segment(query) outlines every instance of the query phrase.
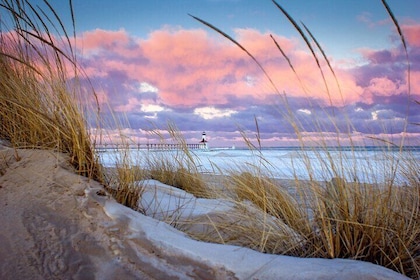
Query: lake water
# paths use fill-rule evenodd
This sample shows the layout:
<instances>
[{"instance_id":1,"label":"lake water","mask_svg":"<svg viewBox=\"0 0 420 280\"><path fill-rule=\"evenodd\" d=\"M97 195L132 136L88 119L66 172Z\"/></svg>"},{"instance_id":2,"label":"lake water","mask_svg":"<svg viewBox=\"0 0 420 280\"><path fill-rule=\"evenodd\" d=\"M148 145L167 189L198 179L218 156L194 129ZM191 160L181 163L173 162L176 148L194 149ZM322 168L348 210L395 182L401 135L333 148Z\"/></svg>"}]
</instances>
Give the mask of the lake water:
<instances>
[{"instance_id":1,"label":"lake water","mask_svg":"<svg viewBox=\"0 0 420 280\"><path fill-rule=\"evenodd\" d=\"M354 147L308 148L304 150L294 147L286 147L268 148L259 150L239 149L225 149L191 150L191 159L180 150L146 150L130 149L127 154L134 164L147 168L154 162L163 161L176 165L179 161L186 165L192 159L200 172L219 174L234 170L260 172L271 177L281 179L300 179L329 180L333 177L340 176L349 181L356 181L371 183L380 183L394 179L401 184L407 181L406 174L418 174L420 158L420 147L405 147L401 152L398 148L370 147ZM111 149L107 149L100 152L101 162L107 167L115 166L117 162L121 162L121 153Z\"/></svg>"}]
</instances>

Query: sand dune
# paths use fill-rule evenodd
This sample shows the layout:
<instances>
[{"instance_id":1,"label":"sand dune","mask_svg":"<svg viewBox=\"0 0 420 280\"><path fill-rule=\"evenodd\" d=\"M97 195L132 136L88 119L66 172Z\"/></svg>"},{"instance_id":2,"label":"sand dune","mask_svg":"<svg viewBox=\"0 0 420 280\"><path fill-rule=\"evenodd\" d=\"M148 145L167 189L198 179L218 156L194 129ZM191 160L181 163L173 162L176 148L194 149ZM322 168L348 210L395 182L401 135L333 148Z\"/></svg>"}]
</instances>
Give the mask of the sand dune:
<instances>
[{"instance_id":1,"label":"sand dune","mask_svg":"<svg viewBox=\"0 0 420 280\"><path fill-rule=\"evenodd\" d=\"M74 174L66 156L52 151L30 150L16 150L4 147L0 151L0 226L0 279L292 279L406 279L405 277L390 270L369 263L347 260L304 259L264 254L240 247L205 243L190 239L184 234L164 223L136 212L117 203L107 194L99 183Z\"/></svg>"}]
</instances>

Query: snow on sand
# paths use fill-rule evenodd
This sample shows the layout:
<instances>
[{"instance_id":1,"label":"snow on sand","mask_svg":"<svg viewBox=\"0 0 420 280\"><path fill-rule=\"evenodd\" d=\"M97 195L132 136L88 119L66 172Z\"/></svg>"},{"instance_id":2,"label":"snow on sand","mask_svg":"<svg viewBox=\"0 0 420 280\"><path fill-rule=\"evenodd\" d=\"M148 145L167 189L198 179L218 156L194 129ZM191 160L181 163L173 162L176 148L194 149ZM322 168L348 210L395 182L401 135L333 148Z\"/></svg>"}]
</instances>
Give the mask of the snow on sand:
<instances>
[{"instance_id":1,"label":"snow on sand","mask_svg":"<svg viewBox=\"0 0 420 280\"><path fill-rule=\"evenodd\" d=\"M55 153L50 151L30 150L18 150L19 160L17 160L12 149L4 147L0 151L0 279L192 279L408 279L396 272L368 263L349 260L306 259L260 253L252 250L235 246L213 244L195 241L165 223L127 208L117 203L105 193L101 185L73 173L65 155ZM188 199L209 207L218 201L196 201L193 196ZM209 208L197 207L201 214L209 215L215 209ZM217 211L230 210L229 204L217 207ZM168 202L165 209L171 209L170 200L162 200ZM170 187L166 186L163 192L167 193ZM156 207L152 202L148 201L150 207ZM193 208L187 215L192 215Z\"/></svg>"}]
</instances>

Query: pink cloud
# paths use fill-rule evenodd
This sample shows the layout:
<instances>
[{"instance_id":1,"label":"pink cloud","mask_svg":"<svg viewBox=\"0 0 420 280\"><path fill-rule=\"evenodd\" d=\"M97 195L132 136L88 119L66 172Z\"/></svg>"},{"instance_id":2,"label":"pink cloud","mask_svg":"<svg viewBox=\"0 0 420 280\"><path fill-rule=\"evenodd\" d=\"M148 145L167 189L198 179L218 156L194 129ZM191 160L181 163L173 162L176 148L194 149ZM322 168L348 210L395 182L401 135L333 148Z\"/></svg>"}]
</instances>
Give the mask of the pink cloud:
<instances>
[{"instance_id":1,"label":"pink cloud","mask_svg":"<svg viewBox=\"0 0 420 280\"><path fill-rule=\"evenodd\" d=\"M415 95L415 97L420 103L420 71L412 71L411 74L411 94Z\"/></svg>"},{"instance_id":2,"label":"pink cloud","mask_svg":"<svg viewBox=\"0 0 420 280\"><path fill-rule=\"evenodd\" d=\"M125 46L130 40L129 36L125 30L121 29L117 31L111 31L99 29L94 29L96 30L84 32L82 36L82 41L78 40L77 42L79 47L83 50L111 49L116 49L120 46Z\"/></svg>"},{"instance_id":3,"label":"pink cloud","mask_svg":"<svg viewBox=\"0 0 420 280\"><path fill-rule=\"evenodd\" d=\"M371 79L369 86L365 88L365 93L374 94L378 96L387 96L398 95L407 91L407 88L405 84L401 84L400 82L395 82L386 77L378 77L380 78L375 78Z\"/></svg>"},{"instance_id":4,"label":"pink cloud","mask_svg":"<svg viewBox=\"0 0 420 280\"><path fill-rule=\"evenodd\" d=\"M415 47L420 47L420 24L415 25L415 24L411 25L406 25L402 26L403 34L404 34L409 45Z\"/></svg>"},{"instance_id":5,"label":"pink cloud","mask_svg":"<svg viewBox=\"0 0 420 280\"><path fill-rule=\"evenodd\" d=\"M191 107L227 104L232 97L239 98L251 97L261 101L274 92L267 79L255 63L242 51L232 43L220 36L210 36L209 32L199 29L189 30L173 29L167 27L150 33L147 39L132 38L125 30L114 31L96 30L84 33L78 40L86 56L86 66L91 77L112 79L115 72L122 73L131 82L135 81L139 84L144 82L152 84L158 89L158 102L167 106ZM292 62L303 84L301 85L296 77L268 34L251 29L236 29L233 36L259 60L271 77L280 93L286 92L287 96L316 98L328 103L330 99L334 102L344 103L365 101L362 96L364 90L357 83L355 78L347 70L335 69L343 92L340 94L333 78L324 63L323 67L329 87L328 93L317 66L313 58L296 39L290 39L273 34ZM126 110L138 106L140 93L131 91L130 96L126 96L125 105L120 105L119 109ZM378 63L388 58L386 53L383 57L377 52L365 50L364 55ZM369 91L376 90L379 84L369 85ZM381 81L382 89L390 89ZM116 93L109 92L110 97ZM384 94L392 94L389 90ZM395 55L391 52L391 58Z\"/></svg>"}]
</instances>

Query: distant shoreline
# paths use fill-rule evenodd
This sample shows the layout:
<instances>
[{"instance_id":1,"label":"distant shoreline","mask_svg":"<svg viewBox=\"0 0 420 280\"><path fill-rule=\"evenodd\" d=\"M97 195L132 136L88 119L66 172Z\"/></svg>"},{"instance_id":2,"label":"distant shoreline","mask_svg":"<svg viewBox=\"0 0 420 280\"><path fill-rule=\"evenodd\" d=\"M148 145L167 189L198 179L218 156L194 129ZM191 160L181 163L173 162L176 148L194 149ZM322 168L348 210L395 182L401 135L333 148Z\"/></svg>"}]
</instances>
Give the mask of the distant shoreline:
<instances>
[{"instance_id":1,"label":"distant shoreline","mask_svg":"<svg viewBox=\"0 0 420 280\"><path fill-rule=\"evenodd\" d=\"M366 146L361 145L357 146L307 146L303 147L297 146L282 146L262 147L259 149L253 149L256 150L260 150L264 151L271 150L280 150L303 151L390 151L394 152L403 151L411 151L420 152L420 146L416 145L398 146L384 146L386 145L378 146ZM138 148L138 145L127 146L115 144L109 144L106 146L97 146L96 149L98 151L106 151L118 149L119 150L123 150L127 148L131 150L149 150L145 148ZM208 151L227 150L252 150L247 147L209 147Z\"/></svg>"}]
</instances>

